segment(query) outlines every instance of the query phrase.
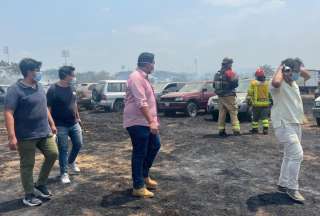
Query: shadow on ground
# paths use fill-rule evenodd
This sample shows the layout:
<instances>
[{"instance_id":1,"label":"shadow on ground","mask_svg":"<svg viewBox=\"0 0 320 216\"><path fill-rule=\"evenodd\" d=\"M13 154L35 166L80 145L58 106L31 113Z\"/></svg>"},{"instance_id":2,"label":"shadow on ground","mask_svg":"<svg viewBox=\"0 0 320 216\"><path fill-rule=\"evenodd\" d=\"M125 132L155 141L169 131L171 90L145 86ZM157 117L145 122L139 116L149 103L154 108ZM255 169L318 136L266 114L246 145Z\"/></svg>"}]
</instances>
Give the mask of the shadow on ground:
<instances>
[{"instance_id":1,"label":"shadow on ground","mask_svg":"<svg viewBox=\"0 0 320 216\"><path fill-rule=\"evenodd\" d=\"M272 192L274 193L266 193L251 197L247 200L247 206L249 211L254 212L258 211L258 209L262 207L275 206L291 206L297 204L301 204L303 203L296 202L288 197L286 194L277 192Z\"/></svg>"},{"instance_id":2,"label":"shadow on ground","mask_svg":"<svg viewBox=\"0 0 320 216\"><path fill-rule=\"evenodd\" d=\"M139 200L131 195L132 190L130 189L125 189L127 190L120 191L116 191L111 193L111 194L103 196L101 203L101 206L105 208L121 209L124 208L131 208L135 210L139 210L141 207L136 206L132 207L130 207L127 205L137 200Z\"/></svg>"}]
</instances>

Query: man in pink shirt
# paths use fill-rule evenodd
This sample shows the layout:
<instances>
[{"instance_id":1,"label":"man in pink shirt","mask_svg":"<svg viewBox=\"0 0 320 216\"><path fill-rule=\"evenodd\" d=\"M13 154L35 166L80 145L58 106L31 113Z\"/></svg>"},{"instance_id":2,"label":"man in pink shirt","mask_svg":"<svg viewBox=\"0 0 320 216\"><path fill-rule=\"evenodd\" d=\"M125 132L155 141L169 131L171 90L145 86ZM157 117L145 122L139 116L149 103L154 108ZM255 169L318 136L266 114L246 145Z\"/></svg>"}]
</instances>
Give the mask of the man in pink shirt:
<instances>
[{"instance_id":1,"label":"man in pink shirt","mask_svg":"<svg viewBox=\"0 0 320 216\"><path fill-rule=\"evenodd\" d=\"M132 167L133 189L133 196L136 196L146 198L152 197L155 195L149 190L156 189L158 183L150 178L149 174L149 170L152 166L154 160L160 148L159 125L157 114L157 109L156 100L153 89L149 81L148 76L154 69L154 54L150 53L141 53L138 59L138 68L130 74L127 84L127 91L123 116L124 122L124 126L128 131L131 138L133 148L132 155Z\"/></svg>"}]
</instances>

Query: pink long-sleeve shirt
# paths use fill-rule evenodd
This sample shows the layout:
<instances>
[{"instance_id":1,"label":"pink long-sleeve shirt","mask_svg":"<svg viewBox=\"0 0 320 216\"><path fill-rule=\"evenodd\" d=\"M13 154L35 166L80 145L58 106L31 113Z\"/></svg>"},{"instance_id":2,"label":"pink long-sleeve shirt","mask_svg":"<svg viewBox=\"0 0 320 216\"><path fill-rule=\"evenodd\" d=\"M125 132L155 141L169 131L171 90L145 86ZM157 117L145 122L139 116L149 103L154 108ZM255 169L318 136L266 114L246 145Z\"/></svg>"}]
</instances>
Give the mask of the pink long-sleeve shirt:
<instances>
[{"instance_id":1,"label":"pink long-sleeve shirt","mask_svg":"<svg viewBox=\"0 0 320 216\"><path fill-rule=\"evenodd\" d=\"M138 125L139 126L150 126L140 109L143 107L149 107L149 112L153 118L155 122L159 123L157 115L157 106L156 99L153 88L151 84L148 79L148 75L144 71L137 69L130 74L127 84L127 88L123 118L123 125L125 129L129 127Z\"/></svg>"}]
</instances>

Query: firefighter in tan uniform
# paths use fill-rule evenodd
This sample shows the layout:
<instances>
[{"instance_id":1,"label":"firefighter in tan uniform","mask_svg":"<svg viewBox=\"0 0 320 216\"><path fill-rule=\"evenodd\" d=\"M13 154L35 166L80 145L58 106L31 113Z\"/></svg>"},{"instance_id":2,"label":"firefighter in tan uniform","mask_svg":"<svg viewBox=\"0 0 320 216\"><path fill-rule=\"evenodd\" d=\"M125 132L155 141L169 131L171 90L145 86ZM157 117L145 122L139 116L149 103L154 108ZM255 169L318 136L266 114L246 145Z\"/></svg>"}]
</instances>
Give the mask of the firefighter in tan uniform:
<instances>
[{"instance_id":1,"label":"firefighter in tan uniform","mask_svg":"<svg viewBox=\"0 0 320 216\"><path fill-rule=\"evenodd\" d=\"M263 69L262 68L258 68L255 74L256 79L251 81L251 82L249 86L247 97L248 104L252 106L252 112L253 116L252 121L252 129L250 133L255 134L259 133L259 122L261 122L263 127L263 134L268 134L269 124L269 117L271 101L271 96L269 92L269 81L266 80L265 73Z\"/></svg>"},{"instance_id":2,"label":"firefighter in tan uniform","mask_svg":"<svg viewBox=\"0 0 320 216\"><path fill-rule=\"evenodd\" d=\"M222 64L221 70L216 73L214 77L214 81L213 86L215 88L215 92L218 96L219 100L219 119L218 117L219 136L223 137L227 136L225 128L226 126L226 114L229 113L231 118L232 128L234 135L240 135L240 124L238 118L238 106L236 102L236 90L235 90L238 86L238 77L236 73L232 69L233 60L229 58L224 58Z\"/></svg>"}]
</instances>

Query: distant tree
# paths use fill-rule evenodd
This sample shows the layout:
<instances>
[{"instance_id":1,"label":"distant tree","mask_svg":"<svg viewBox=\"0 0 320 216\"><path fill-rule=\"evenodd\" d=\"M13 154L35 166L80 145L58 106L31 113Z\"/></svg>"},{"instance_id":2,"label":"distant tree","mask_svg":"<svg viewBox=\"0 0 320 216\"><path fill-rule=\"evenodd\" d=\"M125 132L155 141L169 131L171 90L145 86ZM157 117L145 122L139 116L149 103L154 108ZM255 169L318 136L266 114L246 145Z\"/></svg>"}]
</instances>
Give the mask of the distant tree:
<instances>
[{"instance_id":1,"label":"distant tree","mask_svg":"<svg viewBox=\"0 0 320 216\"><path fill-rule=\"evenodd\" d=\"M76 75L78 83L79 82L96 82L100 80L103 80L114 79L114 77L110 75L110 73L106 71L95 72L93 71L90 71L82 73L77 73Z\"/></svg>"}]
</instances>

